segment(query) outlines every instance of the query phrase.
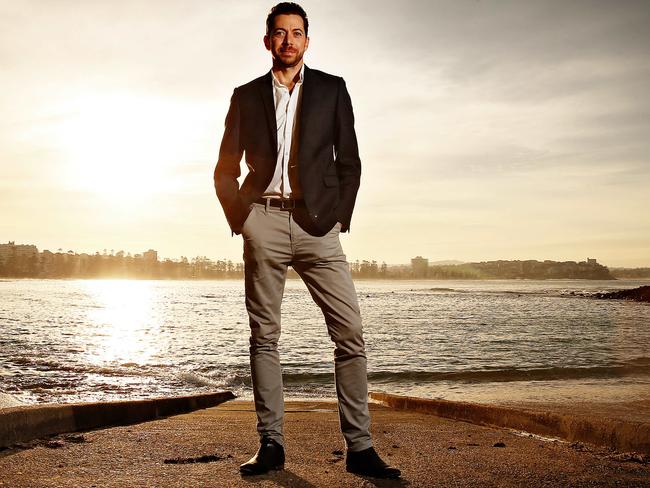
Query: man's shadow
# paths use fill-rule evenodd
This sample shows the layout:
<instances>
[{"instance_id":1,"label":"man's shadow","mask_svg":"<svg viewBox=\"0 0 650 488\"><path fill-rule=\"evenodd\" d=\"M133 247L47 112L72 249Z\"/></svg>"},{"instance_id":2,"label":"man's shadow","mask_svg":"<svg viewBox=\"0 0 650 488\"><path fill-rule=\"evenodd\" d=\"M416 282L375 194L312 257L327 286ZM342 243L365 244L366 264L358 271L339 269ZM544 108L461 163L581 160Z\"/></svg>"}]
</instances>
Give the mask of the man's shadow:
<instances>
[{"instance_id":1,"label":"man's shadow","mask_svg":"<svg viewBox=\"0 0 650 488\"><path fill-rule=\"evenodd\" d=\"M300 476L294 473L290 470L284 469L285 470L259 475L242 477L243 480L252 484L256 484L262 481L270 480L274 481L277 485L282 487L315 488L320 488L309 482ZM410 482L402 478L396 479L379 479L366 476L356 475L361 479L365 480L364 486L387 487L399 487L410 486Z\"/></svg>"}]
</instances>

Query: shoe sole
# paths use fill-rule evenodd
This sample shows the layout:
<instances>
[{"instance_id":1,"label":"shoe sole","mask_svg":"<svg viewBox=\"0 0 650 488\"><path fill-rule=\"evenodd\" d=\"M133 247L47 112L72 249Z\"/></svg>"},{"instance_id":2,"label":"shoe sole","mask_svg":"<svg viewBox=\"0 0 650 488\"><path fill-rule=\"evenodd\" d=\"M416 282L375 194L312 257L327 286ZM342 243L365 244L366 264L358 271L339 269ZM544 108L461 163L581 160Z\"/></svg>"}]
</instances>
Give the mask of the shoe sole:
<instances>
[{"instance_id":1,"label":"shoe sole","mask_svg":"<svg viewBox=\"0 0 650 488\"><path fill-rule=\"evenodd\" d=\"M382 476L381 476L374 474L357 471L347 468L346 467L346 471L350 473L362 476L366 476L375 478L380 479L397 479L401 477L401 473L397 474L393 474Z\"/></svg>"},{"instance_id":2,"label":"shoe sole","mask_svg":"<svg viewBox=\"0 0 650 488\"><path fill-rule=\"evenodd\" d=\"M284 465L277 465L279 466L272 467L267 470L268 471L258 472L254 472L243 470L240 469L240 474L243 476L250 476L261 475L266 474L271 471L280 471L284 470Z\"/></svg>"}]
</instances>

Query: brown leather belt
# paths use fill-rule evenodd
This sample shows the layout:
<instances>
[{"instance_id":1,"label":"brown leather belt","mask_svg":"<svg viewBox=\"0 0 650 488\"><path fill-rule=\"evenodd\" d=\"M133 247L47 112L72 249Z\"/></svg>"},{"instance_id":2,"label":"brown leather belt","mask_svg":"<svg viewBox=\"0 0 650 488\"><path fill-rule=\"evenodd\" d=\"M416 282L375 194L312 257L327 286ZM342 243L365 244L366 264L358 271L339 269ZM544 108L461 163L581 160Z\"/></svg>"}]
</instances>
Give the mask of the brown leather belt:
<instances>
[{"instance_id":1,"label":"brown leather belt","mask_svg":"<svg viewBox=\"0 0 650 488\"><path fill-rule=\"evenodd\" d=\"M292 210L300 207L304 208L305 206L304 200L300 199L287 198L267 197L259 197L255 202L263 205L267 205L267 200L269 206L275 207L284 210Z\"/></svg>"}]
</instances>

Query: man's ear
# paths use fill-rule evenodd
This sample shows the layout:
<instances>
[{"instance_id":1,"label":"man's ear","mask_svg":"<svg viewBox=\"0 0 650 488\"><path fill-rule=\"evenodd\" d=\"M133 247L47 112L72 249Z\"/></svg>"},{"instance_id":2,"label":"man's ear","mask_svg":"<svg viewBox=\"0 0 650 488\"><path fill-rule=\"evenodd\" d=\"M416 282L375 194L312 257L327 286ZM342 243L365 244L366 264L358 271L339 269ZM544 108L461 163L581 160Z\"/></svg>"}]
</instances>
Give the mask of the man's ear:
<instances>
[{"instance_id":1,"label":"man's ear","mask_svg":"<svg viewBox=\"0 0 650 488\"><path fill-rule=\"evenodd\" d=\"M263 37L263 41L266 49L270 51L271 49L269 36L267 35L266 35Z\"/></svg>"}]
</instances>

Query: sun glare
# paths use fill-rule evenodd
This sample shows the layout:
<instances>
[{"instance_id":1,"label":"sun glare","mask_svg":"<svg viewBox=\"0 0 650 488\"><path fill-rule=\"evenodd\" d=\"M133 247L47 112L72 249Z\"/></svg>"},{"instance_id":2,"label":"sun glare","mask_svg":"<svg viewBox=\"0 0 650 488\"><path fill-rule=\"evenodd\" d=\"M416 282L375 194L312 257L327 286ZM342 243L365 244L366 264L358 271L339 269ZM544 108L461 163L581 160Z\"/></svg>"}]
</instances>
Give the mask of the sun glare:
<instances>
[{"instance_id":1,"label":"sun glare","mask_svg":"<svg viewBox=\"0 0 650 488\"><path fill-rule=\"evenodd\" d=\"M150 283L145 281L113 280L92 280L84 283L96 305L89 313L89 320L95 327L97 349L90 352L89 362L99 365L115 363L146 363L152 355L158 352L158 341L156 333L159 325L156 321L152 303L153 293Z\"/></svg>"},{"instance_id":2,"label":"sun glare","mask_svg":"<svg viewBox=\"0 0 650 488\"><path fill-rule=\"evenodd\" d=\"M57 138L67 162L65 178L68 186L76 191L86 191L111 198L111 202L129 204L140 203L152 194L173 191L178 184L172 173L173 168L187 159L191 144L197 134L191 134L190 109L181 104L157 97L107 94L80 97L71 101L66 110L71 115L57 127Z\"/></svg>"}]
</instances>

